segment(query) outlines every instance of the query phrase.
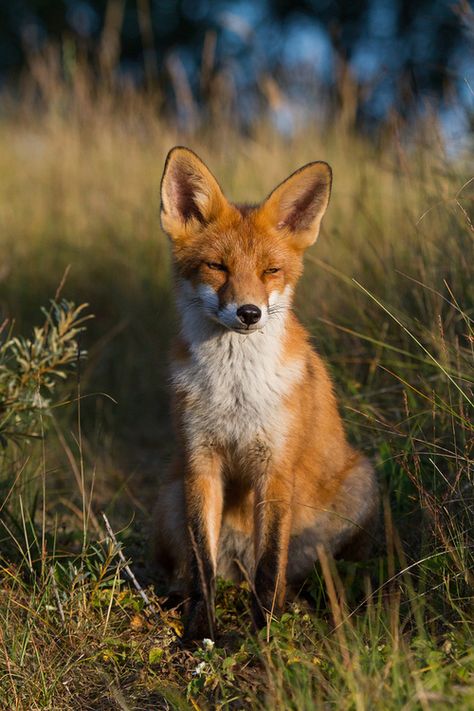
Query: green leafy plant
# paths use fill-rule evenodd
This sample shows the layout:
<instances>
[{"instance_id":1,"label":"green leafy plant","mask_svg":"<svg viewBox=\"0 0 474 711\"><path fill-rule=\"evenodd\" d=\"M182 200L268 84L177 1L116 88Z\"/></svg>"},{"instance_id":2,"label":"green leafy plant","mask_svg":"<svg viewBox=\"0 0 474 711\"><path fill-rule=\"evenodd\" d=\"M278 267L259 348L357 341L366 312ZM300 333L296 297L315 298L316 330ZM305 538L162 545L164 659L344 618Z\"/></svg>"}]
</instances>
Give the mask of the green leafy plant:
<instances>
[{"instance_id":1,"label":"green leafy plant","mask_svg":"<svg viewBox=\"0 0 474 711\"><path fill-rule=\"evenodd\" d=\"M0 444L4 449L10 441L17 441L21 438L39 437L40 431L41 415L47 413L52 403L53 395L59 382L65 380L68 374L86 354L80 347L79 338L85 323L92 316L83 314L88 304L82 304L76 307L73 302L62 300L59 302L51 301L50 309L41 309L46 318L42 326L34 327L33 337L13 336L12 328L8 329L8 321L4 322L0 328L0 337L4 337L0 344Z\"/></svg>"}]
</instances>

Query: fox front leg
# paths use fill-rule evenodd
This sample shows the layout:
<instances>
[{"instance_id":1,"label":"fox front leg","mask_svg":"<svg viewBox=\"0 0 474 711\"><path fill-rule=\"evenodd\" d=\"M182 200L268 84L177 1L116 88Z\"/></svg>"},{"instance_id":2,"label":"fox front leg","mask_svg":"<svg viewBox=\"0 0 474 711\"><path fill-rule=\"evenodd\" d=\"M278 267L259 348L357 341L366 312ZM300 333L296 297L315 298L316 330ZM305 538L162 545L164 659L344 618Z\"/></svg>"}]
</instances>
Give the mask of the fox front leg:
<instances>
[{"instance_id":1,"label":"fox front leg","mask_svg":"<svg viewBox=\"0 0 474 711\"><path fill-rule=\"evenodd\" d=\"M220 460L215 454L208 452L193 457L187 467L185 483L186 518L188 527L189 561L189 588L190 598L188 620L185 630L185 638L192 639L213 638L215 631L215 586L218 544L222 517L223 495Z\"/></svg>"},{"instance_id":2,"label":"fox front leg","mask_svg":"<svg viewBox=\"0 0 474 711\"><path fill-rule=\"evenodd\" d=\"M286 573L291 524L291 491L277 482L270 482L256 498L254 517L255 547L255 564L254 585L252 600L252 615L254 626L258 629L262 628L273 614L279 614L284 603L286 587Z\"/></svg>"}]
</instances>

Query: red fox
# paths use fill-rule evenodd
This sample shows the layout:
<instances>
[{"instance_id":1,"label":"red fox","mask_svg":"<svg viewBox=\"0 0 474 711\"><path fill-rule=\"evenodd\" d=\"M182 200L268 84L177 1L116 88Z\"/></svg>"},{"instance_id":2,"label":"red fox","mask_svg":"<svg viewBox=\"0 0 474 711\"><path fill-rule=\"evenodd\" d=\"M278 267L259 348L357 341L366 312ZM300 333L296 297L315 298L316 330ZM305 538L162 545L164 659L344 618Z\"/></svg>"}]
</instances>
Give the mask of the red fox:
<instances>
[{"instance_id":1,"label":"red fox","mask_svg":"<svg viewBox=\"0 0 474 711\"><path fill-rule=\"evenodd\" d=\"M378 507L377 485L371 464L347 443L328 371L310 343L309 336L292 311L292 297L303 268L303 251L315 242L330 197L332 173L327 162L309 162L279 185L259 206L232 204L226 199L216 179L197 155L187 148L176 147L168 154L161 184L161 223L171 240L181 332L172 354L171 366L178 453L171 472L160 488L154 537L157 563L170 582L184 581L189 601L187 636L194 639L215 635L214 603L216 574L236 579L244 571L251 581L253 623L263 627L270 614L278 614L284 602L286 585L298 585L308 576L317 560L317 546L322 545L331 555L361 557L366 553Z\"/></svg>"}]
</instances>

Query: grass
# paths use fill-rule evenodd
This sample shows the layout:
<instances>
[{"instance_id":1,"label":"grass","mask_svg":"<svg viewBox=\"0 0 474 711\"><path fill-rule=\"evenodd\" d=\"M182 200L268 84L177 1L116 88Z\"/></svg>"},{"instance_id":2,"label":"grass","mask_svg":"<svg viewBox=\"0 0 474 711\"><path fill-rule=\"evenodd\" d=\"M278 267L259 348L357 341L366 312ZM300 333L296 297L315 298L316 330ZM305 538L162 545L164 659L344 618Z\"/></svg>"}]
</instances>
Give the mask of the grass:
<instances>
[{"instance_id":1,"label":"grass","mask_svg":"<svg viewBox=\"0 0 474 711\"><path fill-rule=\"evenodd\" d=\"M68 270L61 292L68 300L90 304L87 331L78 336L89 356L80 363L69 362L71 376L36 420L37 435L6 442L0 456L1 577L0 596L0 707L10 709L274 708L279 709L474 709L474 654L472 648L473 521L472 412L472 193L467 155L448 158L433 119L408 132L387 128L370 141L336 120L326 128L309 127L284 140L264 119L247 137L218 122L194 136L182 136L156 112L153 96L90 94L82 84L72 93L54 82L40 111L25 101L6 110L0 119L0 320L9 319L2 342L14 334L29 335ZM168 246L157 221L159 182L165 154L176 143L185 143L205 158L233 200L254 200L264 196L292 170L313 159L326 159L334 168L334 192L318 243L309 252L295 307L331 367L350 439L373 457L384 497L384 522L375 556L363 566L323 561L304 596L257 638L251 634L248 621L248 591L220 581L217 602L220 634L215 645L181 646L181 617L152 586L146 546L156 481L174 449L169 426L166 366L168 345L175 329ZM153 613L130 582L117 549L123 551L150 598ZM120 543L109 538L99 513L105 509Z\"/></svg>"}]
</instances>

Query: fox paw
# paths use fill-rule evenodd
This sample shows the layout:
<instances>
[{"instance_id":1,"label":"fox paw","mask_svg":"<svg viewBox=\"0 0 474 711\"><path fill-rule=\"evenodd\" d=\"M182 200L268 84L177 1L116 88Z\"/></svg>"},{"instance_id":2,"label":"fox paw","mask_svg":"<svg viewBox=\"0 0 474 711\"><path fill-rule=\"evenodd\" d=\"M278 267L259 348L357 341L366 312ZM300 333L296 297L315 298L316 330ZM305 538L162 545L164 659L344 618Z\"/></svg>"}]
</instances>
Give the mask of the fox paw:
<instances>
[{"instance_id":1,"label":"fox paw","mask_svg":"<svg viewBox=\"0 0 474 711\"><path fill-rule=\"evenodd\" d=\"M208 607L205 600L199 600L192 603L190 608L187 622L185 626L184 639L188 641L199 640L206 638L214 639L215 627L215 621L213 613Z\"/></svg>"}]
</instances>

